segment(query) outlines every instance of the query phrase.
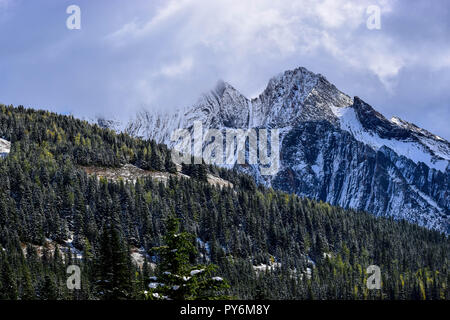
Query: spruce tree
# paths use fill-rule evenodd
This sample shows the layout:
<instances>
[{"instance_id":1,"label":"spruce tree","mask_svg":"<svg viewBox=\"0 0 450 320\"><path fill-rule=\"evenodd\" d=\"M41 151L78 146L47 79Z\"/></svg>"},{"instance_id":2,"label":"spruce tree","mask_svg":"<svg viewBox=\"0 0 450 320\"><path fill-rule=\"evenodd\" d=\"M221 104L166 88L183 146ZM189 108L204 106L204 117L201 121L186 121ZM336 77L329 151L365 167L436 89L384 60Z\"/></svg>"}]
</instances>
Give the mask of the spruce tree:
<instances>
[{"instance_id":1,"label":"spruce tree","mask_svg":"<svg viewBox=\"0 0 450 320\"><path fill-rule=\"evenodd\" d=\"M151 161L151 169L155 170L156 171L162 171L163 167L163 163L162 162L161 157L156 149L156 147L152 147L151 154L150 163Z\"/></svg>"},{"instance_id":2,"label":"spruce tree","mask_svg":"<svg viewBox=\"0 0 450 320\"><path fill-rule=\"evenodd\" d=\"M96 264L97 286L97 294L103 299L108 300L125 299L129 298L132 291L129 255L129 250L115 224L110 223L110 224L104 227L101 240L99 254Z\"/></svg>"},{"instance_id":3,"label":"spruce tree","mask_svg":"<svg viewBox=\"0 0 450 320\"><path fill-rule=\"evenodd\" d=\"M165 158L165 168L167 172L172 173L177 173L177 169L175 164L171 159L170 155L168 153Z\"/></svg>"},{"instance_id":4,"label":"spruce tree","mask_svg":"<svg viewBox=\"0 0 450 320\"><path fill-rule=\"evenodd\" d=\"M13 271L9 262L6 258L6 254L1 253L2 268L0 276L0 299L15 300L18 298L18 293L15 273Z\"/></svg>"},{"instance_id":5,"label":"spruce tree","mask_svg":"<svg viewBox=\"0 0 450 320\"><path fill-rule=\"evenodd\" d=\"M169 216L167 223L167 233L164 237L164 241L165 245L154 248L160 258L158 277L152 277L149 286L149 290L146 294L146 298L151 299L190 300L221 299L228 299L224 291L230 287L225 280L217 276L213 276L217 270L217 266L212 264L204 265L193 265L190 258L196 256L197 250L193 243L194 241L194 235L186 232L180 232L180 223L178 219L173 216Z\"/></svg>"}]
</instances>

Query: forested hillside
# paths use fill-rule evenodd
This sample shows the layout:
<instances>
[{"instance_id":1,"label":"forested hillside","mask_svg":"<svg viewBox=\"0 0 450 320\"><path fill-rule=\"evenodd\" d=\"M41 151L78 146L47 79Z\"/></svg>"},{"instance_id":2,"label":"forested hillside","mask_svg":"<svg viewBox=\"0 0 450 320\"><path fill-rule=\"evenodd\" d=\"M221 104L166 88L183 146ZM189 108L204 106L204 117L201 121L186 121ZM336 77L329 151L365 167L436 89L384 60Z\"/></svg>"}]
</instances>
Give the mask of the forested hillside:
<instances>
[{"instance_id":1,"label":"forested hillside","mask_svg":"<svg viewBox=\"0 0 450 320\"><path fill-rule=\"evenodd\" d=\"M176 172L167 147L148 140L140 140L66 116L43 111L0 105L0 137L11 142L11 151L0 163L0 299L143 299L151 276L158 272L158 262L150 248L161 245L166 231L166 219L173 214L180 218L182 229L195 235L200 255L191 259L197 263L214 263L218 265L217 275L228 280L230 287L226 293L236 298L257 299L450 299L448 287L450 241L445 235L406 222L377 217L361 212L355 212L255 185L251 178L231 171L205 166L183 168L192 178L170 178L166 184L148 178L138 179L135 183L127 181L112 181L87 175L82 166L118 167L129 163L146 170ZM80 265L82 273L81 290L69 290L66 285L66 267L72 264ZM366 289L366 267L377 264L381 269L382 290ZM213 186L204 181L205 170L230 181L234 188ZM142 266L133 263L130 252L137 248L148 253Z\"/></svg>"}]
</instances>

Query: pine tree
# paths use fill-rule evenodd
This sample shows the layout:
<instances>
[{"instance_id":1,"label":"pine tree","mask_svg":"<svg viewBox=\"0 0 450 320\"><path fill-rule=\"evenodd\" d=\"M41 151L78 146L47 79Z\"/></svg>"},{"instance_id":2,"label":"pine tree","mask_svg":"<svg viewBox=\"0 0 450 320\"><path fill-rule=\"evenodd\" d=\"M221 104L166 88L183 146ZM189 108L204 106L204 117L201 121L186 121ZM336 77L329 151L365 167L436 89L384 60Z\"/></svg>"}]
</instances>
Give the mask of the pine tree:
<instances>
[{"instance_id":1,"label":"pine tree","mask_svg":"<svg viewBox=\"0 0 450 320\"><path fill-rule=\"evenodd\" d=\"M154 170L158 171L162 171L163 167L163 163L162 162L161 157L156 149L156 147L152 147L151 154L150 163L151 161L151 168Z\"/></svg>"},{"instance_id":2,"label":"pine tree","mask_svg":"<svg viewBox=\"0 0 450 320\"><path fill-rule=\"evenodd\" d=\"M130 253L127 245L124 241L118 229L113 226L111 228L111 241L110 245L112 249L112 258L113 286L112 299L124 299L131 298L132 288L131 282L130 257Z\"/></svg>"},{"instance_id":3,"label":"pine tree","mask_svg":"<svg viewBox=\"0 0 450 320\"><path fill-rule=\"evenodd\" d=\"M35 292L33 286L30 272L28 266L24 265L22 269L22 277L21 281L23 294L22 292L22 299L27 300L31 300L35 299Z\"/></svg>"},{"instance_id":4,"label":"pine tree","mask_svg":"<svg viewBox=\"0 0 450 320\"><path fill-rule=\"evenodd\" d=\"M113 272L112 267L112 252L110 244L110 236L109 231L107 226L105 225L102 232L100 242L100 246L98 251L98 255L96 261L95 269L96 275L96 291L97 295L103 299L110 299L113 290L112 285Z\"/></svg>"},{"instance_id":5,"label":"pine tree","mask_svg":"<svg viewBox=\"0 0 450 320\"><path fill-rule=\"evenodd\" d=\"M0 299L15 300L18 298L18 293L17 288L16 277L13 271L9 262L6 258L6 253L5 255L2 251L1 256L1 260L3 267L1 271L0 277L1 281L0 282Z\"/></svg>"},{"instance_id":6,"label":"pine tree","mask_svg":"<svg viewBox=\"0 0 450 320\"><path fill-rule=\"evenodd\" d=\"M55 282L53 278L50 274L46 274L43 286L40 291L41 291L41 299L48 300L56 300L58 299L57 288Z\"/></svg>"},{"instance_id":7,"label":"pine tree","mask_svg":"<svg viewBox=\"0 0 450 320\"><path fill-rule=\"evenodd\" d=\"M126 299L130 297L132 290L129 266L130 266L130 258L129 251L119 231L115 225L110 223L109 225L104 227L101 240L99 254L96 265L97 285L97 292L100 297L105 300Z\"/></svg>"},{"instance_id":8,"label":"pine tree","mask_svg":"<svg viewBox=\"0 0 450 320\"><path fill-rule=\"evenodd\" d=\"M220 277L212 275L217 271L217 266L212 264L206 265L195 265L191 264L191 257L197 255L197 250L193 243L195 237L191 234L186 232L180 232L180 223L178 219L171 215L167 222L167 233L164 238L165 245L154 248L160 258L159 273L158 277L153 277L149 285L150 289L146 294L147 299L193 300L210 299L224 299L229 298L224 293L229 287L226 281Z\"/></svg>"},{"instance_id":9,"label":"pine tree","mask_svg":"<svg viewBox=\"0 0 450 320\"><path fill-rule=\"evenodd\" d=\"M170 173L177 173L177 169L175 163L172 161L170 156L168 155L166 155L165 160L165 170Z\"/></svg>"}]
</instances>

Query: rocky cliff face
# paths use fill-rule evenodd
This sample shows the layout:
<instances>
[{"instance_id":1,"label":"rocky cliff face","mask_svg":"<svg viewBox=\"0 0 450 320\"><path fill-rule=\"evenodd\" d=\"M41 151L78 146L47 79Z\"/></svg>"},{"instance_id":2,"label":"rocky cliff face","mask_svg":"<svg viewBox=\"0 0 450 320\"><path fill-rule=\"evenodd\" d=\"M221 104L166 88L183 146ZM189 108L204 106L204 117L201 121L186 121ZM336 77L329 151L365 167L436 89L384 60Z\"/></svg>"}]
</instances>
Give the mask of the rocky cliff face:
<instances>
[{"instance_id":1,"label":"rocky cliff face","mask_svg":"<svg viewBox=\"0 0 450 320\"><path fill-rule=\"evenodd\" d=\"M282 168L270 183L274 188L325 201L343 207L364 210L379 216L392 216L396 218L402 218L426 227L448 231L448 173L432 169L422 163L417 164L405 157L397 154L391 149L384 146L376 150L357 140L349 133L336 127L325 121L305 121L294 128L285 136L281 150Z\"/></svg>"},{"instance_id":2,"label":"rocky cliff face","mask_svg":"<svg viewBox=\"0 0 450 320\"><path fill-rule=\"evenodd\" d=\"M177 127L192 130L193 121L201 121L204 128L226 129L231 128L281 128L281 168L275 176L261 176L258 166L243 166L238 168L253 175L257 181L272 187L348 208L362 209L377 215L405 219L423 226L449 233L450 199L449 191L450 173L450 142L395 116L390 121L358 97L352 98L341 92L324 77L301 68L279 74L270 80L265 90L256 99L248 99L227 83L219 82L215 89L201 97L194 106L168 114L156 115L146 111L140 113L128 125L126 130L133 135L154 139L172 146L170 135Z\"/></svg>"}]
</instances>

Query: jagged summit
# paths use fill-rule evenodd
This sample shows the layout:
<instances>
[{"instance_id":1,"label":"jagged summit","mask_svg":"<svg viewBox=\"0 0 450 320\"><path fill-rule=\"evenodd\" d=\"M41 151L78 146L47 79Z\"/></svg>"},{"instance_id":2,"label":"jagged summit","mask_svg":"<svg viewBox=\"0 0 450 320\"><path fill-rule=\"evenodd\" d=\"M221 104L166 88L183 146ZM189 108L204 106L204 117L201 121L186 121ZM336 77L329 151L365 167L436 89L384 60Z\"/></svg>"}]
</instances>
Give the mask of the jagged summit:
<instances>
[{"instance_id":1,"label":"jagged summit","mask_svg":"<svg viewBox=\"0 0 450 320\"><path fill-rule=\"evenodd\" d=\"M300 67L293 70L288 70L275 76L270 79L266 88L264 91L271 91L275 89L280 90L284 92L288 92L292 90L300 90L304 95L310 92L317 83L321 77L321 75L312 72L303 67Z\"/></svg>"},{"instance_id":2,"label":"jagged summit","mask_svg":"<svg viewBox=\"0 0 450 320\"><path fill-rule=\"evenodd\" d=\"M221 98L222 98L225 93L228 92L236 92L237 90L231 85L223 80L219 80L216 85L214 89L211 92Z\"/></svg>"},{"instance_id":3,"label":"jagged summit","mask_svg":"<svg viewBox=\"0 0 450 320\"><path fill-rule=\"evenodd\" d=\"M342 107L347 106L352 104L352 99L338 90L335 86L329 83L326 78L302 67L293 70L289 70L272 78L269 82L265 90L256 99L252 100L254 117L257 123L274 127L285 127L294 125L301 121L310 120L320 120L324 119L330 121L336 121L330 106Z\"/></svg>"},{"instance_id":4,"label":"jagged summit","mask_svg":"<svg viewBox=\"0 0 450 320\"><path fill-rule=\"evenodd\" d=\"M350 97L341 92L322 75L313 73L305 68L301 67L296 69L286 71L270 79L267 86L260 95L252 99L247 98L231 85L223 80L218 81L213 90L202 95L192 107L185 110L186 120L195 119L203 121L205 125L215 128L225 127L244 128L265 126L274 127L288 127L305 120L320 120L337 121L331 109L332 106L345 107L354 103Z\"/></svg>"},{"instance_id":5,"label":"jagged summit","mask_svg":"<svg viewBox=\"0 0 450 320\"><path fill-rule=\"evenodd\" d=\"M403 120L389 120L357 96L352 98L339 90L323 76L312 72L303 67L288 70L271 78L262 93L254 99L249 99L228 83L222 80L218 81L213 90L201 96L193 106L178 110L172 113L157 115L145 111L140 113L127 127L127 132L139 136L150 137L170 145L170 132L179 127L190 128L194 121L201 121L206 128L254 128L258 127L291 128L305 121L327 121L349 132L358 140L377 150L384 145L389 147L399 154L408 157L416 163L423 162L432 168L445 171L450 159L450 144L445 140Z\"/></svg>"}]
</instances>

